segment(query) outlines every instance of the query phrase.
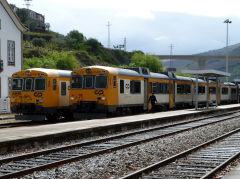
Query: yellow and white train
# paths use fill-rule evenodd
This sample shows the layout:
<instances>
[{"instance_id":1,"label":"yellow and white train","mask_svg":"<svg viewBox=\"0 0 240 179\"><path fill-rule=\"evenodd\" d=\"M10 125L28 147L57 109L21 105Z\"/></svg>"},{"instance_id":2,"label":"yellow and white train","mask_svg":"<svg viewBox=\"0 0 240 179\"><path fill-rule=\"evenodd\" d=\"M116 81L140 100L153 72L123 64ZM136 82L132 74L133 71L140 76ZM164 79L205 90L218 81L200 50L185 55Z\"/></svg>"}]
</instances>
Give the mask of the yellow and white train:
<instances>
[{"instance_id":1,"label":"yellow and white train","mask_svg":"<svg viewBox=\"0 0 240 179\"><path fill-rule=\"evenodd\" d=\"M90 66L71 71L36 68L17 72L12 75L12 88L10 98L12 112L17 113L16 119L41 120L58 118L62 116L71 118L73 114L91 113L114 113L120 111L130 110L139 112L152 109L149 104L149 98L153 92L157 98L156 110L165 110L175 108L179 108L194 107L195 103L195 91L196 79L187 77L178 76L173 73L152 73L146 68L130 68L126 69L102 66ZM238 86L232 83L219 83L217 88L215 81L210 81L208 85L206 80L198 79L198 104L205 107L207 100L212 104L219 104L236 103L238 99Z\"/></svg>"},{"instance_id":2,"label":"yellow and white train","mask_svg":"<svg viewBox=\"0 0 240 179\"><path fill-rule=\"evenodd\" d=\"M51 120L56 118L60 116L68 116L71 114L68 109L69 107L69 93L70 77L71 71L37 68L30 69L17 72L12 75L12 83L10 95L10 101L11 111L18 114L15 119L32 120L37 120L35 121L45 120L45 116L46 117Z\"/></svg>"},{"instance_id":3,"label":"yellow and white train","mask_svg":"<svg viewBox=\"0 0 240 179\"><path fill-rule=\"evenodd\" d=\"M193 107L195 104L195 89L196 79L193 78L177 76L172 73L167 73L163 74L150 72L147 68L131 68L127 69L99 66L89 66L73 71L71 75L70 106L73 112L87 113L92 112L114 112L125 109L138 110L142 111L145 110L149 110L148 100L151 94L154 93L157 99L158 109L166 109L186 107ZM232 83L221 83L218 87L219 93L216 93L216 83L212 81L208 84L205 80L199 79L198 82L198 103L202 106L206 105L207 100L210 101L210 104L235 103L237 102L237 86ZM209 86L209 91L207 94L207 86Z\"/></svg>"}]
</instances>

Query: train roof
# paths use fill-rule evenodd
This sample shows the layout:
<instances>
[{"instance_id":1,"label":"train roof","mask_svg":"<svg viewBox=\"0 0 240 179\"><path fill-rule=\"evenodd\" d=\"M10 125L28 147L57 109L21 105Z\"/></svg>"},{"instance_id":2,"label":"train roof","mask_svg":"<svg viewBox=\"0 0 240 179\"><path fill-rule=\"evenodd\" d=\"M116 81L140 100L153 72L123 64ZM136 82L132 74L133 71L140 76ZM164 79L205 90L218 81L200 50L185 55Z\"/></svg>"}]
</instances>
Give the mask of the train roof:
<instances>
[{"instance_id":1,"label":"train roof","mask_svg":"<svg viewBox=\"0 0 240 179\"><path fill-rule=\"evenodd\" d=\"M227 86L236 86L234 83L230 82L224 82L223 84Z\"/></svg>"},{"instance_id":2,"label":"train roof","mask_svg":"<svg viewBox=\"0 0 240 179\"><path fill-rule=\"evenodd\" d=\"M62 77L70 77L71 73L71 71L67 70L50 69L41 68L30 68L32 69L28 69L17 72L18 73L30 71L28 72L39 72L44 73L48 75L48 77L53 77L57 76Z\"/></svg>"},{"instance_id":3,"label":"train roof","mask_svg":"<svg viewBox=\"0 0 240 179\"><path fill-rule=\"evenodd\" d=\"M89 66L87 67L82 68L84 69L91 68L95 68L108 71L109 73L122 75L127 76L134 76L141 77L143 76L136 71L130 69L126 69L114 67L100 66Z\"/></svg>"},{"instance_id":4,"label":"train roof","mask_svg":"<svg viewBox=\"0 0 240 179\"><path fill-rule=\"evenodd\" d=\"M151 78L162 79L170 79L167 75L159 73L156 73L150 72L150 76Z\"/></svg>"},{"instance_id":5,"label":"train roof","mask_svg":"<svg viewBox=\"0 0 240 179\"><path fill-rule=\"evenodd\" d=\"M192 81L190 82L194 81L189 77L180 76L176 75L175 79L177 80L186 81Z\"/></svg>"}]
</instances>

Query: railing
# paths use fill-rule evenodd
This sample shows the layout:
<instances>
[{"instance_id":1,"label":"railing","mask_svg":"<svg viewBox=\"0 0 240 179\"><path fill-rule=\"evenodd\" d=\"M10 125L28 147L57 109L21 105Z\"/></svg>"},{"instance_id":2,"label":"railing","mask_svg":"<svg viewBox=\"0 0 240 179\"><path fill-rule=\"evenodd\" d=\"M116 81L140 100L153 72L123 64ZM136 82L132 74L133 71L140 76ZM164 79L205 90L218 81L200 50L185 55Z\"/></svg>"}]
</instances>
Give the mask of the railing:
<instances>
[{"instance_id":1,"label":"railing","mask_svg":"<svg viewBox=\"0 0 240 179\"><path fill-rule=\"evenodd\" d=\"M3 60L0 60L0 71L3 71Z\"/></svg>"}]
</instances>

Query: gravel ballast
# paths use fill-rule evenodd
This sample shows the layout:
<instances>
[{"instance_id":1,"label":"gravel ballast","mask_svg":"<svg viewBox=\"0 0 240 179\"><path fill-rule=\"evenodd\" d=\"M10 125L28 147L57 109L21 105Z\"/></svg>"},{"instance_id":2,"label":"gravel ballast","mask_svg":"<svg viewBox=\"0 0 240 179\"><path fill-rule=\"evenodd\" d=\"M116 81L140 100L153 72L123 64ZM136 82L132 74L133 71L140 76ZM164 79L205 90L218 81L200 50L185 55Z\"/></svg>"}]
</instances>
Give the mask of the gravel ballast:
<instances>
[{"instance_id":1,"label":"gravel ballast","mask_svg":"<svg viewBox=\"0 0 240 179\"><path fill-rule=\"evenodd\" d=\"M168 137L156 140L136 146L124 149L110 153L102 155L97 156L89 159L82 160L61 166L57 168L50 169L46 171L36 172L31 175L24 176L23 178L96 178L100 179L105 178L118 178L148 165L155 163L168 157L212 139L223 134L240 127L239 119L234 119L226 121L199 128Z\"/></svg>"}]
</instances>

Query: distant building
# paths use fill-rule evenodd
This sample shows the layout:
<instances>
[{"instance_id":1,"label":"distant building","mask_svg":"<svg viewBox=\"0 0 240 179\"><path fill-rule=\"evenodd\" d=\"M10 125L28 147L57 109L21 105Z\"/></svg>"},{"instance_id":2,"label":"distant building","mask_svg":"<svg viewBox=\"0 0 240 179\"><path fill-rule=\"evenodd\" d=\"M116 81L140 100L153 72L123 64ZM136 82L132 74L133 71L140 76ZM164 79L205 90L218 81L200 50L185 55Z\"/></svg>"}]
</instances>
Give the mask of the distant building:
<instances>
[{"instance_id":1,"label":"distant building","mask_svg":"<svg viewBox=\"0 0 240 179\"><path fill-rule=\"evenodd\" d=\"M41 32L45 31L46 27L45 23L45 19L44 15L41 14L29 9L23 8L19 8L12 4L11 5L11 6L15 13L18 14L18 10L22 10L26 12L29 18L33 20L37 23L33 30L31 31L37 31ZM28 25L27 22L20 18L22 22L23 23L27 26Z\"/></svg>"},{"instance_id":2,"label":"distant building","mask_svg":"<svg viewBox=\"0 0 240 179\"><path fill-rule=\"evenodd\" d=\"M22 69L23 58L22 55L22 39L23 35L22 34L26 29L12 9L6 0L0 0L0 113L6 112L10 112L9 101L9 97L11 84L11 80L10 79L12 74Z\"/></svg>"}]
</instances>

